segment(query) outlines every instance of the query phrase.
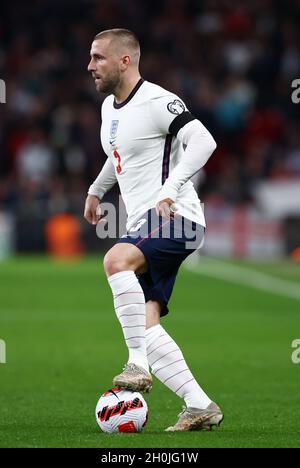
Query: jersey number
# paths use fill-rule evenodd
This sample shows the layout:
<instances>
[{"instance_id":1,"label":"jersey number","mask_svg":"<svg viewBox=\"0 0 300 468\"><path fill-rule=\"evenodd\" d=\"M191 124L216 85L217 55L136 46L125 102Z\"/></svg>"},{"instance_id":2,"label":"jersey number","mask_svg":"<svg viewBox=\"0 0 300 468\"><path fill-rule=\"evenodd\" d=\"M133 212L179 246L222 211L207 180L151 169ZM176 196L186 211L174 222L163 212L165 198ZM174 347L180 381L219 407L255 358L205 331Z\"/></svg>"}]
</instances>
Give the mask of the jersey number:
<instances>
[{"instance_id":1,"label":"jersey number","mask_svg":"<svg viewBox=\"0 0 300 468\"><path fill-rule=\"evenodd\" d=\"M121 158L118 152L116 151L118 150L114 150L113 154L116 159L117 159L118 163L116 167L117 173L120 174L122 170L121 163Z\"/></svg>"}]
</instances>

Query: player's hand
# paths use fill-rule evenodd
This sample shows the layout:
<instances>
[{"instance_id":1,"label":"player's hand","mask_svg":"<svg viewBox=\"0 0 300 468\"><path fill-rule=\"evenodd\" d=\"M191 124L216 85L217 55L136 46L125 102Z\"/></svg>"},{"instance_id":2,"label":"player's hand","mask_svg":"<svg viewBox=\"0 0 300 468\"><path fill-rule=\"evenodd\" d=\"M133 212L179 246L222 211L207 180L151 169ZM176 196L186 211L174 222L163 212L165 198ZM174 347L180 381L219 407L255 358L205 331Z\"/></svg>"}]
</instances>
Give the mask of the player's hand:
<instances>
[{"instance_id":1,"label":"player's hand","mask_svg":"<svg viewBox=\"0 0 300 468\"><path fill-rule=\"evenodd\" d=\"M165 218L172 218L177 210L177 209L174 204L174 200L170 199L171 198L167 198L160 201L156 204L156 214Z\"/></svg>"},{"instance_id":2,"label":"player's hand","mask_svg":"<svg viewBox=\"0 0 300 468\"><path fill-rule=\"evenodd\" d=\"M86 199L84 213L84 218L91 224L95 225L99 223L101 219L101 214L100 201L98 197L93 195L88 195Z\"/></svg>"}]
</instances>

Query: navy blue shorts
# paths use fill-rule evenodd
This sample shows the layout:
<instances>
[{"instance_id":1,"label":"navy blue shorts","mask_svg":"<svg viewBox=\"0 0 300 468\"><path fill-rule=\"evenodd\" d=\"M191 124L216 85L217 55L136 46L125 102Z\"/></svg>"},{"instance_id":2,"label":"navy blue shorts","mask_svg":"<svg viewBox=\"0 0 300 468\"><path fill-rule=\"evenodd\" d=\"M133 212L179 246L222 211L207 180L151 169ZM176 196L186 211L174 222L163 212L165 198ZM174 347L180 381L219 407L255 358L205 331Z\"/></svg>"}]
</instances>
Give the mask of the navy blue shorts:
<instances>
[{"instance_id":1,"label":"navy blue shorts","mask_svg":"<svg viewBox=\"0 0 300 468\"><path fill-rule=\"evenodd\" d=\"M163 218L156 216L155 207L146 213L130 230L127 234L118 240L118 243L130 243L136 245L143 253L146 259L148 267L147 272L138 276L139 281L144 292L146 301L153 300L159 301L162 305L161 316L165 315L169 312L168 304L180 265L185 259L190 254L202 245L204 237L204 227L178 215L170 219Z\"/></svg>"}]
</instances>

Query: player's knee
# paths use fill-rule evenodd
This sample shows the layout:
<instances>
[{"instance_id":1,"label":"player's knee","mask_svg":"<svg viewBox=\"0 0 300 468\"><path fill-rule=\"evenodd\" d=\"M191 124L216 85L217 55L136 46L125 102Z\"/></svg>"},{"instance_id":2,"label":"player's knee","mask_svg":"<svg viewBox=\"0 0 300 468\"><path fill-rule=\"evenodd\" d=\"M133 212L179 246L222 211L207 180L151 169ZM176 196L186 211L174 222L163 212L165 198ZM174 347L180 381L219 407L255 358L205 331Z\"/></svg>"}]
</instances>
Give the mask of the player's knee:
<instances>
[{"instance_id":1,"label":"player's knee","mask_svg":"<svg viewBox=\"0 0 300 468\"><path fill-rule=\"evenodd\" d=\"M113 254L108 252L105 256L103 262L105 272L108 277L116 273L130 269L130 267L128 263L128 261Z\"/></svg>"},{"instance_id":2,"label":"player's knee","mask_svg":"<svg viewBox=\"0 0 300 468\"><path fill-rule=\"evenodd\" d=\"M162 306L159 302L150 300L151 301L147 301L146 306L146 329L148 329L160 323L160 315L162 307Z\"/></svg>"}]
</instances>

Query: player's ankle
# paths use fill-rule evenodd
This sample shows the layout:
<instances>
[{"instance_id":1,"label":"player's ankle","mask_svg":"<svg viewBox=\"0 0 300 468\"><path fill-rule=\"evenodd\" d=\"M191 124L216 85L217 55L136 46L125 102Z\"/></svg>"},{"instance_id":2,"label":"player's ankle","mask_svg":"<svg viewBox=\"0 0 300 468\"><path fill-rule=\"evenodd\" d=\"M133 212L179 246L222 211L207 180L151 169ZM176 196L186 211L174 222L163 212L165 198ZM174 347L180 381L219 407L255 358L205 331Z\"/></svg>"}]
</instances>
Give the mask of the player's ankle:
<instances>
[{"instance_id":1,"label":"player's ankle","mask_svg":"<svg viewBox=\"0 0 300 468\"><path fill-rule=\"evenodd\" d=\"M127 364L134 364L139 367L140 367L146 371L146 372L150 373L149 370L149 366L147 361L144 360L146 359L137 358L133 358L135 359L129 359Z\"/></svg>"},{"instance_id":2,"label":"player's ankle","mask_svg":"<svg viewBox=\"0 0 300 468\"><path fill-rule=\"evenodd\" d=\"M186 406L188 407L200 409L205 409L209 406L212 401L207 397L201 397L194 395L189 395L187 394L184 399Z\"/></svg>"}]
</instances>

